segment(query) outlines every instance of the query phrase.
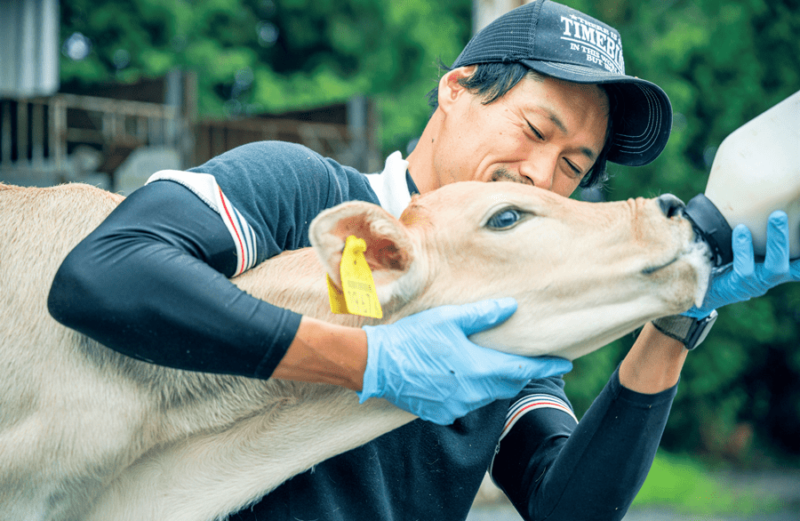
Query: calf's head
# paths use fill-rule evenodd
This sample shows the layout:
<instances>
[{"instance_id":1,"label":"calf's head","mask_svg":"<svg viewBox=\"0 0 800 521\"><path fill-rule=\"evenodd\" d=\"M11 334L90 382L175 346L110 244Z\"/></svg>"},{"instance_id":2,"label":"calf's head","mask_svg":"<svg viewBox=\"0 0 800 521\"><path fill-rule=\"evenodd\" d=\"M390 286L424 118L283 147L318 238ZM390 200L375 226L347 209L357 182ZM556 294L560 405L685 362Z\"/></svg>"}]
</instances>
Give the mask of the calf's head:
<instances>
[{"instance_id":1,"label":"calf's head","mask_svg":"<svg viewBox=\"0 0 800 521\"><path fill-rule=\"evenodd\" d=\"M505 324L471 337L477 344L528 356L551 354L573 359L596 349L659 316L681 312L703 299L710 270L706 245L695 241L690 224L679 215L667 216L658 200L640 199L600 204L575 201L534 187L512 183L485 183L461 182L414 198L399 221L372 204L351 202L323 212L311 225L310 238L329 276L340 286L339 265L345 240L350 234L364 239L378 294L390 321L437 305L466 303L488 298L514 296L520 307Z\"/></svg>"}]
</instances>

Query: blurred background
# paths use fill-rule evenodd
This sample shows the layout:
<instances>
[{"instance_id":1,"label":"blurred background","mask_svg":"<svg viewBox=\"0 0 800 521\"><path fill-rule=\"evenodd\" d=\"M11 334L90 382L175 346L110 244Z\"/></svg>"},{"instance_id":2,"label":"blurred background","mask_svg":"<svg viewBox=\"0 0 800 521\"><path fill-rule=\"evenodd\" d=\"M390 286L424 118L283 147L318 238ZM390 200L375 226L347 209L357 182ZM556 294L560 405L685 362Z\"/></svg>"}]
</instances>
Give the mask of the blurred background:
<instances>
[{"instance_id":1,"label":"blurred background","mask_svg":"<svg viewBox=\"0 0 800 521\"><path fill-rule=\"evenodd\" d=\"M425 95L438 81L437 61L451 64L474 31L523 0L0 0L0 181L42 186L78 180L127 194L158 169L191 167L240 144L261 139L293 140L367 172L382 170L383 158L394 150L410 151L430 115ZM562 0L566 4L615 26L623 36L627 72L659 84L670 95L674 110L673 132L664 154L649 167L627 168L609 163L610 179L603 189L575 195L595 201L673 193L685 201L703 191L717 147L729 133L800 88L800 4L797 0ZM654 471L636 502L706 512L800 512L800 497L779 493L775 501L756 501L732 484L766 472L782 473L784 487L800 489L800 284L779 286L764 298L725 308L709 338L688 360ZM632 335L576 362L566 388L580 418L633 342Z\"/></svg>"}]
</instances>

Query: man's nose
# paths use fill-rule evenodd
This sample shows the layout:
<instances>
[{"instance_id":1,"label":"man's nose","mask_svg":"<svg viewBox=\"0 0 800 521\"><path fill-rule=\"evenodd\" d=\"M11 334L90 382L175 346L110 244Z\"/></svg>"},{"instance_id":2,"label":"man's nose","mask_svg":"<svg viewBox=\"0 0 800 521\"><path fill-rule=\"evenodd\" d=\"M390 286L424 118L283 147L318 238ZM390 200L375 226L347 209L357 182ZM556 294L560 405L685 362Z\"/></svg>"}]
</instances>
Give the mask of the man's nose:
<instances>
[{"instance_id":1,"label":"man's nose","mask_svg":"<svg viewBox=\"0 0 800 521\"><path fill-rule=\"evenodd\" d=\"M526 162L520 170L521 175L529 179L536 187L548 190L552 189L555 173L555 163L540 157Z\"/></svg>"}]
</instances>

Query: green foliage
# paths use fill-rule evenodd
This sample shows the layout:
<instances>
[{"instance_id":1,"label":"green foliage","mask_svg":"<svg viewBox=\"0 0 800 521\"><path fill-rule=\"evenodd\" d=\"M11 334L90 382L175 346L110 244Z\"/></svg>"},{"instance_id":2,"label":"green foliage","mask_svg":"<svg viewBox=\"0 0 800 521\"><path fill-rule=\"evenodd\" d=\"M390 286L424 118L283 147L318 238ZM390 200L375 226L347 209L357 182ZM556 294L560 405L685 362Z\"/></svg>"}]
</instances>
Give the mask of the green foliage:
<instances>
[{"instance_id":1,"label":"green foliage","mask_svg":"<svg viewBox=\"0 0 800 521\"><path fill-rule=\"evenodd\" d=\"M126 82L163 75L169 68L178 67L198 72L199 112L204 115L223 116L299 109L343 101L355 94L365 94L378 100L384 132L381 138L385 150L404 149L407 142L420 134L429 114L423 95L435 85L438 58L451 63L470 36L470 0L379 2L368 0L313 1L309 0L124 0L67 0L62 3L62 42L77 30L93 41L92 53L82 61L61 60L62 82L78 81L91 84L114 80Z\"/></svg>"},{"instance_id":2,"label":"green foliage","mask_svg":"<svg viewBox=\"0 0 800 521\"><path fill-rule=\"evenodd\" d=\"M421 132L430 114L424 96L436 83L438 59L451 64L470 36L471 0L411 0L383 2L370 0L62 0L62 41L78 30L92 40L93 50L84 61L61 60L62 81L92 84L113 80L125 82L160 75L175 66L198 72L200 114L224 116L311 107L344 100L357 92L378 99L382 121L381 143L385 153L400 149ZM607 198L614 200L672 192L685 200L704 190L714 150L730 132L800 88L800 7L797 0L611 0L561 0L567 4L614 25L622 33L628 72L660 84L671 97L675 114L672 137L661 158L646 167L626 168L611 164ZM718 324L704 345L689 356L663 443L669 448L705 451L745 460L749 452L732 442L750 426L757 436L750 452L782 449L800 455L800 284L776 288L767 297L723 309ZM566 389L579 412L585 411L633 342L632 335L576 362Z\"/></svg>"},{"instance_id":3,"label":"green foliage","mask_svg":"<svg viewBox=\"0 0 800 521\"><path fill-rule=\"evenodd\" d=\"M755 514L764 515L781 509L783 505L778 498L756 490L732 490L696 461L689 458L659 451L643 486L633 503L634 507L666 507L675 512L686 512L695 515L709 515L732 514L742 515Z\"/></svg>"}]
</instances>

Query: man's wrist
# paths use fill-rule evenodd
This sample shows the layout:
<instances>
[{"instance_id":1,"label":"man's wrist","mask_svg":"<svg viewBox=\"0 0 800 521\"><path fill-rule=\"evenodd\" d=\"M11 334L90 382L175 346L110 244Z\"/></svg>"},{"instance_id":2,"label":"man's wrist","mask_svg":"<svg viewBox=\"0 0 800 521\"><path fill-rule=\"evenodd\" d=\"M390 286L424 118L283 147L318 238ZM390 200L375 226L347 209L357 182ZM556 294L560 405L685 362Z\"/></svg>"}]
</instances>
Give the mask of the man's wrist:
<instances>
[{"instance_id":1,"label":"man's wrist","mask_svg":"<svg viewBox=\"0 0 800 521\"><path fill-rule=\"evenodd\" d=\"M682 368L688 352L681 343L661 333L651 323L645 325L633 346L622 362L619 369L619 380L621 385L630 390L644 394L653 394L661 392L673 386L678 382Z\"/></svg>"},{"instance_id":2,"label":"man's wrist","mask_svg":"<svg viewBox=\"0 0 800 521\"><path fill-rule=\"evenodd\" d=\"M283 379L308 382L333 384L357 391L361 391L367 360L367 335L362 329L331 324L323 321L304 316L294 340L271 377Z\"/></svg>"}]
</instances>

